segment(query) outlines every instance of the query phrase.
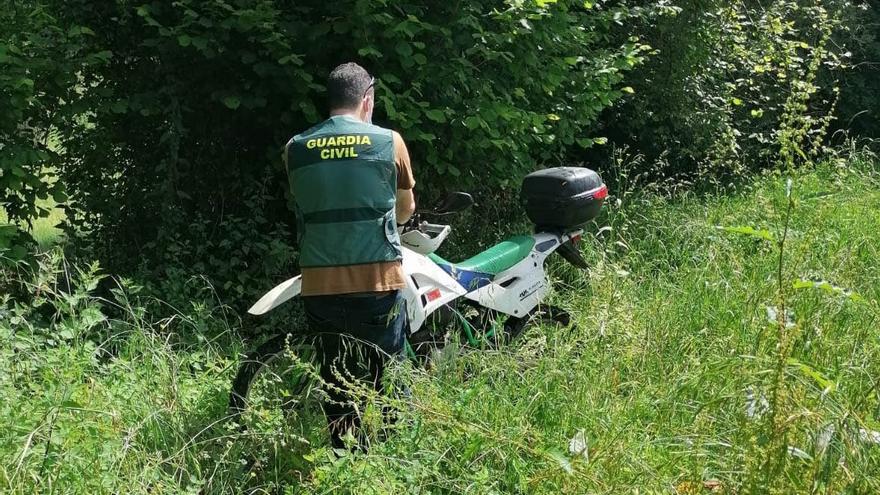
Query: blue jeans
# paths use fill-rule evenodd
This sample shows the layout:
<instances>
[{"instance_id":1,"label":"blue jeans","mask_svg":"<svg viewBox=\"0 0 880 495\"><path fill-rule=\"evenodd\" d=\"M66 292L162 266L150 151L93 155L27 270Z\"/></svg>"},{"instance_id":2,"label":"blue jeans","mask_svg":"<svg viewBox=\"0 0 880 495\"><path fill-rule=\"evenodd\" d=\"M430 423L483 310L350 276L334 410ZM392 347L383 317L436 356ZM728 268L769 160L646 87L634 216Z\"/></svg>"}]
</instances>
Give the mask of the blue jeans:
<instances>
[{"instance_id":1,"label":"blue jeans","mask_svg":"<svg viewBox=\"0 0 880 495\"><path fill-rule=\"evenodd\" d=\"M357 430L360 424L353 399L345 394L344 381L360 380L369 382L373 388L381 392L383 370L388 359L401 355L405 345L407 321L406 302L399 290L391 292L302 297L311 333L316 337L315 342L321 357L320 372L323 380L335 386L327 391L330 399L324 406L334 447L343 447L342 437L348 429Z\"/></svg>"}]
</instances>

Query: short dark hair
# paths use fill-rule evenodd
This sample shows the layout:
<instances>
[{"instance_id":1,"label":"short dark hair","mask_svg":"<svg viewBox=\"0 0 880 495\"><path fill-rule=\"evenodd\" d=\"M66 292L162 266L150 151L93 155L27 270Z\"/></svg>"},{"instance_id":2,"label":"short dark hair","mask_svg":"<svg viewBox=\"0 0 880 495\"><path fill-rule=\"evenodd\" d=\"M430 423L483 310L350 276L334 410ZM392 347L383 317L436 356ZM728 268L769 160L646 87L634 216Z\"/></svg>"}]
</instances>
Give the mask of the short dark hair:
<instances>
[{"instance_id":1,"label":"short dark hair","mask_svg":"<svg viewBox=\"0 0 880 495\"><path fill-rule=\"evenodd\" d=\"M354 108L358 106L369 88L372 78L364 68L354 62L350 62L339 65L331 71L327 83L327 92L328 106L330 110L347 109Z\"/></svg>"}]
</instances>

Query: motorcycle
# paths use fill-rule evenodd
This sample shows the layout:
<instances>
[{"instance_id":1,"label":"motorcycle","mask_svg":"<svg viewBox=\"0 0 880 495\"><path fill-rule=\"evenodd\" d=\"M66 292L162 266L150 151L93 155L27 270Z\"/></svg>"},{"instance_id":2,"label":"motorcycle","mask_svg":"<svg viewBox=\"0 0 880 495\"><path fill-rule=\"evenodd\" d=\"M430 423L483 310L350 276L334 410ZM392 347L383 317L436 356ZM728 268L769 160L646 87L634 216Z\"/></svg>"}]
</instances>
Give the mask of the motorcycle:
<instances>
[{"instance_id":1,"label":"motorcycle","mask_svg":"<svg viewBox=\"0 0 880 495\"><path fill-rule=\"evenodd\" d=\"M551 288L545 269L546 260L555 252L579 269L587 269L587 264L576 247L584 232L584 225L597 216L608 193L607 188L596 173L589 169L574 167L558 167L530 174L523 182L522 194L529 217L535 224L535 233L514 236L466 260L453 264L435 253L453 231L451 225L431 222L424 219L442 219L465 210L474 204L470 194L459 192L450 194L437 208L417 212L401 231L402 263L406 285L402 291L407 304L408 328L407 354L414 357L437 348L451 337L445 332L454 322L459 322L465 343L473 347L513 340L531 323L551 321L567 326L571 323L568 314L557 308L543 304ZM286 387L283 392L263 390L262 397L282 392L285 397L280 406L288 409L301 402L307 388L307 373L302 373L303 363L315 357L314 347L297 339L295 334L284 332L269 340L246 357L233 383L229 404L233 414L240 415L247 408L258 378L273 367L273 363L286 354L294 362L269 373L269 382ZM296 298L301 293L301 276L296 276L281 283L260 298L247 312L259 317ZM282 377L282 370L286 372L294 377Z\"/></svg>"}]
</instances>

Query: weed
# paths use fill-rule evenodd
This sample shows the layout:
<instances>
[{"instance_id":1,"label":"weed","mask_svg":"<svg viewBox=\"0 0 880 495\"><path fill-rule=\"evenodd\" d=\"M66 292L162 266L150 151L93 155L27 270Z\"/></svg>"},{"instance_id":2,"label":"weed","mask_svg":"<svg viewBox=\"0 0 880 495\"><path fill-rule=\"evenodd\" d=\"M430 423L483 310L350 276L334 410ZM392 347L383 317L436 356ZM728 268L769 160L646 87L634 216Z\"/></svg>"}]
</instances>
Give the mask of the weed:
<instances>
[{"instance_id":1,"label":"weed","mask_svg":"<svg viewBox=\"0 0 880 495\"><path fill-rule=\"evenodd\" d=\"M837 160L792 175L792 193L781 176L770 174L723 194L628 194L623 202L609 201L602 230L584 250L592 269L581 273L558 260L550 268L558 289L551 302L571 311L576 328L534 328L511 347L452 353L429 369L404 364L389 371L389 380L407 384L410 395L382 397L361 389L374 402L366 411L370 452L334 454L322 439L323 420L272 415L243 433L227 416L227 391L245 346L235 314L209 298L188 308L146 304L133 281L119 281L111 294L99 297L91 290L102 273L96 266L77 271L49 253L42 255L44 270L29 284L35 305L4 298L0 315L0 491L6 493L363 493L873 493L880 490L880 343L876 331L880 307L880 253L875 236L880 227L880 176L870 154L856 154L848 161ZM383 425L378 413L383 407L394 409L397 422Z\"/></svg>"}]
</instances>

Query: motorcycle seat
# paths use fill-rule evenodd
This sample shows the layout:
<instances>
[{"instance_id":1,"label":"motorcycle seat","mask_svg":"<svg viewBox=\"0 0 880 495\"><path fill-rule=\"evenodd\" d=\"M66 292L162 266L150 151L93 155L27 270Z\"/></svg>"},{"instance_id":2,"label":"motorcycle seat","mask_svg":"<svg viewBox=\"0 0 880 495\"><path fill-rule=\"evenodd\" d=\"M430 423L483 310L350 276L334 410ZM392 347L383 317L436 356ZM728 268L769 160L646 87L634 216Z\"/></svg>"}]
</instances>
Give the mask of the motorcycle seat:
<instances>
[{"instance_id":1,"label":"motorcycle seat","mask_svg":"<svg viewBox=\"0 0 880 495\"><path fill-rule=\"evenodd\" d=\"M474 290L487 284L498 274L512 267L527 257L534 246L534 237L522 235L510 238L472 257L457 263L450 262L433 253L427 256L436 263L467 289Z\"/></svg>"}]
</instances>

